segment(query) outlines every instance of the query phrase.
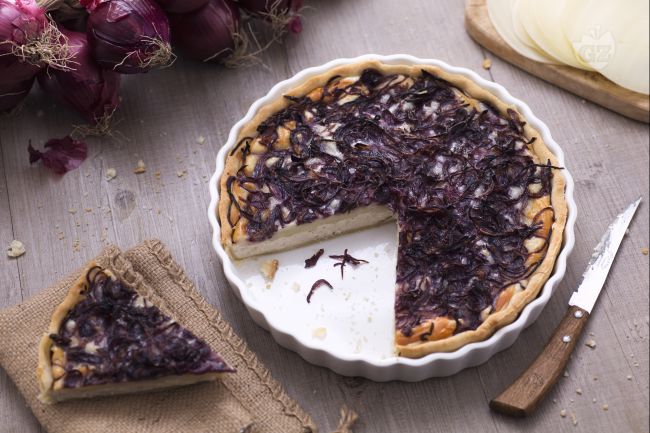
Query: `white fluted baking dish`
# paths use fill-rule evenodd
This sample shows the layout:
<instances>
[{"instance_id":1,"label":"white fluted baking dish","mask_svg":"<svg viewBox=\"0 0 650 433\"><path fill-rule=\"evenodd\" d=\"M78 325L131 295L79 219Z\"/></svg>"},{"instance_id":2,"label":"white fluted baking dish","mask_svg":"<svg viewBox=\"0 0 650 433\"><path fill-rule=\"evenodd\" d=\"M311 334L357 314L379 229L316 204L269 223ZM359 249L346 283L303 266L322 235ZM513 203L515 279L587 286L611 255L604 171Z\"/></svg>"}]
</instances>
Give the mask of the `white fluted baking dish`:
<instances>
[{"instance_id":1,"label":"white fluted baking dish","mask_svg":"<svg viewBox=\"0 0 650 433\"><path fill-rule=\"evenodd\" d=\"M417 58L407 55L366 55L356 58L335 60L321 66L306 69L274 86L269 93L251 106L246 116L231 129L228 140L217 156L216 170L210 182L211 201L207 215L213 230L213 246L222 262L226 278L257 324L268 330L279 344L298 353L310 363L327 367L342 375L365 377L377 381L401 380L414 381L454 374L465 368L482 364L496 353L512 345L523 329L535 321L565 274L567 258L574 246L574 226L576 218L576 206L573 197L574 181L566 169L566 198L569 210L562 250L557 259L554 271L537 298L524 308L517 320L499 330L487 340L469 344L454 352L430 354L416 360L393 355L393 318L396 242L396 228L394 223L346 235L281 253L235 261L228 256L220 243L220 229L216 214L219 197L218 186L228 151L234 147L241 128L253 118L261 107L272 102L311 77L339 66L370 60L377 60L389 64L421 64L437 66L446 71L467 77L505 102L516 106L526 119L541 135L548 148L556 155L560 164L565 165L564 152L553 139L547 126L535 116L525 103L513 97L504 87L484 79L474 72L465 68L451 66L441 61ZM321 259L315 268L304 269L304 261L319 248L325 248L329 254L339 254L347 247L351 255L369 260L371 264L361 266L346 274L345 280L341 280L338 268L333 268L330 261ZM260 265L271 258L279 260L280 266L272 285L267 286L260 272ZM315 280L327 278L336 288L331 291L322 287L309 305L304 299Z\"/></svg>"}]
</instances>

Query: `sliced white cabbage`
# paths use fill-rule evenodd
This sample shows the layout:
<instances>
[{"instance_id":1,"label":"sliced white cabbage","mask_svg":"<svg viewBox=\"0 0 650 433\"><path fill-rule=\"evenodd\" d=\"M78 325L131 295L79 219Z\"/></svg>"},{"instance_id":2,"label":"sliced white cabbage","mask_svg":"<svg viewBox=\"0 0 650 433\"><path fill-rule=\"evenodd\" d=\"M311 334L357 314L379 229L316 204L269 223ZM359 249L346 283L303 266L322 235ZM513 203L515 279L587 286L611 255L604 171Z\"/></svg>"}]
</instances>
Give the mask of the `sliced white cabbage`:
<instances>
[{"instance_id":1,"label":"sliced white cabbage","mask_svg":"<svg viewBox=\"0 0 650 433\"><path fill-rule=\"evenodd\" d=\"M498 33L511 48L518 53L523 56L536 61L546 63L555 63L555 61L545 55L537 49L530 46L525 43L519 38L515 32L513 18L513 7L516 0L488 0L487 5L490 19Z\"/></svg>"},{"instance_id":2,"label":"sliced white cabbage","mask_svg":"<svg viewBox=\"0 0 650 433\"><path fill-rule=\"evenodd\" d=\"M563 27L565 9L567 0L520 0L520 9L517 17L532 40L549 56L560 62L581 69L590 70L594 69L589 64L578 59L572 45L566 37Z\"/></svg>"},{"instance_id":3,"label":"sliced white cabbage","mask_svg":"<svg viewBox=\"0 0 650 433\"><path fill-rule=\"evenodd\" d=\"M612 0L567 0L566 13L562 21L564 32L578 56L603 75L621 86L634 91L646 94L650 94L650 35L650 8L648 0L626 0L621 2Z\"/></svg>"}]
</instances>

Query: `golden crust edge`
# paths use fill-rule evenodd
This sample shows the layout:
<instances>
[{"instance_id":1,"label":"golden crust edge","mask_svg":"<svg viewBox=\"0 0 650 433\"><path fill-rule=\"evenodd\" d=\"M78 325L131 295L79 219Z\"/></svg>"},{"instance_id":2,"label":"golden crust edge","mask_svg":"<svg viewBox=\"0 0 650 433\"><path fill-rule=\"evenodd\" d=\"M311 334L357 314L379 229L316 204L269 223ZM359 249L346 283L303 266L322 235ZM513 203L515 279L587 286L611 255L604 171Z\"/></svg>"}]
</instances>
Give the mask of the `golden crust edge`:
<instances>
[{"instance_id":1,"label":"golden crust edge","mask_svg":"<svg viewBox=\"0 0 650 433\"><path fill-rule=\"evenodd\" d=\"M565 193L566 181L564 175L557 169L553 175L551 202L555 216L548 249L542 262L530 277L526 289L514 295L505 309L492 314L475 330L464 332L442 340L396 345L397 352L401 356L416 358L435 352L450 352L470 343L485 340L500 328L513 322L524 307L535 299L551 274L562 245L568 210ZM389 65L377 60L371 60L334 68L312 77L285 94L292 96L302 96L317 87L325 85L331 77L337 75L348 76L357 75L367 68L373 68L385 73L397 73L409 75L415 75L425 70L450 83L478 101L488 102L501 114L507 113L507 109L512 109L525 121L524 134L528 139L535 137L532 152L542 161L550 160L552 165L557 166L559 161L546 145L538 131L531 127L527 120L514 105L506 104L494 94L462 75L448 72L436 66L428 65ZM220 198L218 208L218 215L221 231L221 242L227 252L231 257L232 231L241 226L229 227L227 215L231 201L227 193L226 184L228 177L235 174L243 162L239 152L232 155L227 154L223 173L220 180ZM289 101L282 97L260 108L257 114L240 131L236 143L249 136L254 137L258 126L268 117L288 106Z\"/></svg>"},{"instance_id":2,"label":"golden crust edge","mask_svg":"<svg viewBox=\"0 0 650 433\"><path fill-rule=\"evenodd\" d=\"M44 333L39 344L37 375L40 393L38 397L40 401L47 404L51 404L56 401L51 397L53 381L52 375L51 356L50 351L53 343L49 335L58 332L63 321L68 312L83 298L81 293L86 287L86 278L89 271L94 268L99 266L95 261L91 261L84 269L81 275L70 288L64 299L55 309L53 313L46 333ZM110 271L105 270L106 274L110 274Z\"/></svg>"}]
</instances>

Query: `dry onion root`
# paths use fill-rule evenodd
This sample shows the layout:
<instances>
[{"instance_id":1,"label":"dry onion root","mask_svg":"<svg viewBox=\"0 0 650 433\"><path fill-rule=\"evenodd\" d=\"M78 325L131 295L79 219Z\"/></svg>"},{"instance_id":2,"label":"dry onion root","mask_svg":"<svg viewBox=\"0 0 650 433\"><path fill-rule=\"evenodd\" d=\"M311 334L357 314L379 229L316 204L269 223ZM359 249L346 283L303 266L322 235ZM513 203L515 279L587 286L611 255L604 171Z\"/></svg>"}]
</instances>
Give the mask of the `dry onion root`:
<instances>
[{"instance_id":1,"label":"dry onion root","mask_svg":"<svg viewBox=\"0 0 650 433\"><path fill-rule=\"evenodd\" d=\"M302 24L299 12L303 6L303 0L239 0L240 6L245 10L255 16L262 18L270 24L273 30L273 38L279 40L288 31L296 34L302 32Z\"/></svg>"},{"instance_id":2,"label":"dry onion root","mask_svg":"<svg viewBox=\"0 0 650 433\"><path fill-rule=\"evenodd\" d=\"M45 10L37 5L33 0L0 0L0 57L11 56L20 62L40 67L47 65L61 69L70 69L69 61L70 55L65 37L59 30L55 24L49 21L45 14ZM8 78L4 73L2 78Z\"/></svg>"},{"instance_id":3,"label":"dry onion root","mask_svg":"<svg viewBox=\"0 0 650 433\"><path fill-rule=\"evenodd\" d=\"M31 89L36 74L45 66L50 66L63 70L71 69L71 56L66 38L53 23L49 21L45 14L45 10L37 5L33 0L0 0L0 113L11 113L16 111Z\"/></svg>"}]
</instances>

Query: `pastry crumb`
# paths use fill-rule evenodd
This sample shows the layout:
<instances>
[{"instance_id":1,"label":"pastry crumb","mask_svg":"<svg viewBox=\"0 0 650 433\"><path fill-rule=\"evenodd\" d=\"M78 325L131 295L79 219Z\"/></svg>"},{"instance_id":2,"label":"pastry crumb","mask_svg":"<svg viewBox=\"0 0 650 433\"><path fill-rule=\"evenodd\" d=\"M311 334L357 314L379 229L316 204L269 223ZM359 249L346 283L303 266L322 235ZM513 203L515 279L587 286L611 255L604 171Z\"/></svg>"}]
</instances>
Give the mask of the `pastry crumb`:
<instances>
[{"instance_id":1,"label":"pastry crumb","mask_svg":"<svg viewBox=\"0 0 650 433\"><path fill-rule=\"evenodd\" d=\"M576 426L578 423L577 417L575 413L572 412L571 415L571 421L573 426Z\"/></svg>"},{"instance_id":2,"label":"pastry crumb","mask_svg":"<svg viewBox=\"0 0 650 433\"><path fill-rule=\"evenodd\" d=\"M292 286L291 287L292 290L297 293L298 292L299 292L301 288L299 284L297 282L293 282Z\"/></svg>"},{"instance_id":3,"label":"pastry crumb","mask_svg":"<svg viewBox=\"0 0 650 433\"><path fill-rule=\"evenodd\" d=\"M486 58L482 61L482 65L483 69L488 70L491 68L492 64L492 63L491 59L487 58Z\"/></svg>"},{"instance_id":4,"label":"pastry crumb","mask_svg":"<svg viewBox=\"0 0 650 433\"><path fill-rule=\"evenodd\" d=\"M646 256L649 255L650 251L649 249L644 247L644 248L641 249L641 253Z\"/></svg>"},{"instance_id":5,"label":"pastry crumb","mask_svg":"<svg viewBox=\"0 0 650 433\"><path fill-rule=\"evenodd\" d=\"M576 394L581 395L582 395L583 392L581 388L577 388L576 390Z\"/></svg>"},{"instance_id":6,"label":"pastry crumb","mask_svg":"<svg viewBox=\"0 0 650 433\"><path fill-rule=\"evenodd\" d=\"M567 416L567 412L566 409L562 409L560 412L560 416L564 418L565 417Z\"/></svg>"},{"instance_id":7,"label":"pastry crumb","mask_svg":"<svg viewBox=\"0 0 650 433\"><path fill-rule=\"evenodd\" d=\"M627 375L626 378L629 382L630 381L633 379L633 376L631 375Z\"/></svg>"},{"instance_id":8,"label":"pastry crumb","mask_svg":"<svg viewBox=\"0 0 650 433\"><path fill-rule=\"evenodd\" d=\"M106 172L106 176L105 176L107 181L110 181L116 178L117 176L117 172L115 168L108 168Z\"/></svg>"},{"instance_id":9,"label":"pastry crumb","mask_svg":"<svg viewBox=\"0 0 650 433\"><path fill-rule=\"evenodd\" d=\"M13 258L17 258L25 254L26 250L24 244L20 241L17 240L13 240L9 245L7 249L7 253L8 257Z\"/></svg>"},{"instance_id":10,"label":"pastry crumb","mask_svg":"<svg viewBox=\"0 0 650 433\"><path fill-rule=\"evenodd\" d=\"M263 276L268 282L272 282L274 279L279 266L278 260L272 259L264 262L260 268L260 270Z\"/></svg>"},{"instance_id":11,"label":"pastry crumb","mask_svg":"<svg viewBox=\"0 0 650 433\"><path fill-rule=\"evenodd\" d=\"M197 137L196 141L199 145L203 145L205 143L206 139L207 138L201 135L202 136Z\"/></svg>"},{"instance_id":12,"label":"pastry crumb","mask_svg":"<svg viewBox=\"0 0 650 433\"><path fill-rule=\"evenodd\" d=\"M608 411L609 407L609 405L608 404L604 404L603 406L602 404L602 408L604 411Z\"/></svg>"},{"instance_id":13,"label":"pastry crumb","mask_svg":"<svg viewBox=\"0 0 650 433\"><path fill-rule=\"evenodd\" d=\"M596 341L594 339L590 339L585 342L585 345L591 348L591 349L595 349L597 345Z\"/></svg>"},{"instance_id":14,"label":"pastry crumb","mask_svg":"<svg viewBox=\"0 0 650 433\"><path fill-rule=\"evenodd\" d=\"M326 338L327 334L327 329L323 327L319 327L319 328L314 329L312 334L313 338L323 340Z\"/></svg>"},{"instance_id":15,"label":"pastry crumb","mask_svg":"<svg viewBox=\"0 0 650 433\"><path fill-rule=\"evenodd\" d=\"M565 378L568 378L570 375L568 371L565 371L563 375Z\"/></svg>"},{"instance_id":16,"label":"pastry crumb","mask_svg":"<svg viewBox=\"0 0 650 433\"><path fill-rule=\"evenodd\" d=\"M68 209L68 211L69 213L74 215L75 214L77 213L77 209L73 208L72 208Z\"/></svg>"},{"instance_id":17,"label":"pastry crumb","mask_svg":"<svg viewBox=\"0 0 650 433\"><path fill-rule=\"evenodd\" d=\"M592 399L592 403L596 404L595 403L598 401L596 400L598 399L594 398Z\"/></svg>"},{"instance_id":18,"label":"pastry crumb","mask_svg":"<svg viewBox=\"0 0 650 433\"><path fill-rule=\"evenodd\" d=\"M134 173L137 174L141 174L146 172L146 166L143 160L139 160L137 163L135 170L134 168Z\"/></svg>"}]
</instances>

